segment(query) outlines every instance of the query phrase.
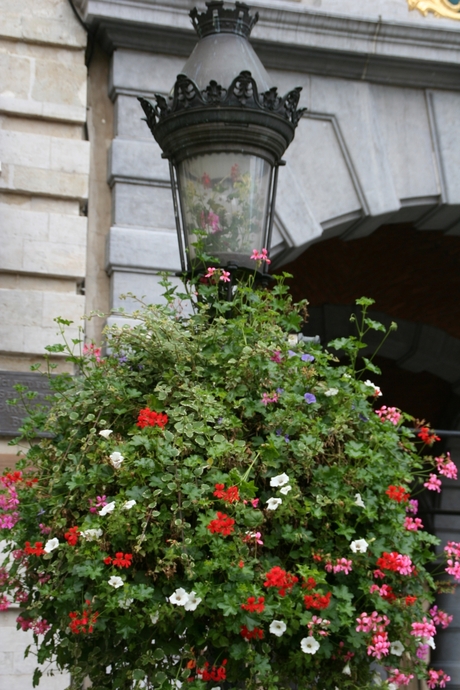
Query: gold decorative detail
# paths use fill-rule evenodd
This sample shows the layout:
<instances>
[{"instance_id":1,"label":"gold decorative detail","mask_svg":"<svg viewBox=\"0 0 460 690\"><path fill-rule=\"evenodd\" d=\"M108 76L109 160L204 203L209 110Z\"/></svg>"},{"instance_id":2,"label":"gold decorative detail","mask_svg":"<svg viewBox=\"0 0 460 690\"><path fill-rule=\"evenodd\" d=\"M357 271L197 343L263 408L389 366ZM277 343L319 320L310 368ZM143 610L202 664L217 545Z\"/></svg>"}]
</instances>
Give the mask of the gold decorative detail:
<instances>
[{"instance_id":1,"label":"gold decorative detail","mask_svg":"<svg viewBox=\"0 0 460 690\"><path fill-rule=\"evenodd\" d=\"M425 17L430 11L436 16L460 20L460 3L455 2L451 2L448 0L408 0L409 9L411 10L418 9Z\"/></svg>"}]
</instances>

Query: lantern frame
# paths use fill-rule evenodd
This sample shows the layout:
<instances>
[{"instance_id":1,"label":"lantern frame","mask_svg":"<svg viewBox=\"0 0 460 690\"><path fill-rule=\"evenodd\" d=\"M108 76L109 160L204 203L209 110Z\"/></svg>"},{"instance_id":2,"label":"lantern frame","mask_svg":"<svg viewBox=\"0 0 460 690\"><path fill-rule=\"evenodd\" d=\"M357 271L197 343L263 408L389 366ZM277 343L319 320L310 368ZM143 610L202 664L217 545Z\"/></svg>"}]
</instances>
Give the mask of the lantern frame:
<instances>
[{"instance_id":1,"label":"lantern frame","mask_svg":"<svg viewBox=\"0 0 460 690\"><path fill-rule=\"evenodd\" d=\"M256 81L249 70L242 70L226 88L213 79L203 90L186 74L179 74L169 98L156 94L155 101L139 97L149 127L169 163L175 217L182 273L189 273L207 268L193 258L192 232L187 226L186 190L181 188L181 171L202 157L221 154L234 154L248 160L250 156L269 164L269 169L261 204L264 208L258 236L260 247L269 250L274 220L278 171L284 152L294 137L295 129L304 111L298 107L301 88L297 87L283 97L278 96L276 86L260 94ZM216 34L233 33L247 40L250 32L258 18L258 13L251 18L247 4L237 2L234 8L224 8L222 0L213 0L207 3L207 11L201 14L195 9L189 14L200 39ZM226 263L210 262L231 271L254 269L254 263L249 261L252 248L245 251L222 251L221 254L227 256ZM262 261L261 274L267 273L267 265Z\"/></svg>"}]
</instances>

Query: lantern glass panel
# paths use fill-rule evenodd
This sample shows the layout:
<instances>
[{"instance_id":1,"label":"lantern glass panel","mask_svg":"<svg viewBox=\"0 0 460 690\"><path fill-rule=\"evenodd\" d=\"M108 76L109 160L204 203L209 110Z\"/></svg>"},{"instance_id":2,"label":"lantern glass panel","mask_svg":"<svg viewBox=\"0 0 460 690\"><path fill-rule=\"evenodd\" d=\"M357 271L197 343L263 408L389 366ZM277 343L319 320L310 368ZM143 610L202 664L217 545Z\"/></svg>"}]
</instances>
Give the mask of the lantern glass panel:
<instances>
[{"instance_id":1,"label":"lantern glass panel","mask_svg":"<svg viewBox=\"0 0 460 690\"><path fill-rule=\"evenodd\" d=\"M254 262L249 259L253 249L261 250L264 245L268 216L272 166L261 157L240 153L225 153L206 154L188 158L178 164L178 180L180 191L185 238L191 265L196 264L196 248L192 245L202 237L204 244L204 251L217 259L220 265L224 267L231 262L241 267L254 268Z\"/></svg>"}]
</instances>

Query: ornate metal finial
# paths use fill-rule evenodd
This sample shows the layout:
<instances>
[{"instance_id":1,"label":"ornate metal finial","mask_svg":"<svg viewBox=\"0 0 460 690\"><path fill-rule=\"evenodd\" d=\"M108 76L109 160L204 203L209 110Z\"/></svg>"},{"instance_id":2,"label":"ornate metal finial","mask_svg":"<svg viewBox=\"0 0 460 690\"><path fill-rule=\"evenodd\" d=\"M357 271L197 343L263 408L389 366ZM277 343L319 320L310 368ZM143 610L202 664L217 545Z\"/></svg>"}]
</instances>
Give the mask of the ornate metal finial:
<instances>
[{"instance_id":1,"label":"ornate metal finial","mask_svg":"<svg viewBox=\"0 0 460 690\"><path fill-rule=\"evenodd\" d=\"M236 2L234 7L230 8L224 8L223 0L212 0L206 3L207 11L199 14L196 7L190 13L193 25L197 33L200 38L217 33L234 33L248 38L259 17L258 11L252 17L249 13L250 7L242 2Z\"/></svg>"}]
</instances>

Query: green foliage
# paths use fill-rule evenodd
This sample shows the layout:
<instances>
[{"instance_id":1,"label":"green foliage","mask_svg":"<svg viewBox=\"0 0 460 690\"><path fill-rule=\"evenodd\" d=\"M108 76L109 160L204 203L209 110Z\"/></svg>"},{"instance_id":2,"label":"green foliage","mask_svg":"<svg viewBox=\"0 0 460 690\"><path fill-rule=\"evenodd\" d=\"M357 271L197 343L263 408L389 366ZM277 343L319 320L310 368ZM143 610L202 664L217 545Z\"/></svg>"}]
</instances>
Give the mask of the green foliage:
<instances>
[{"instance_id":1,"label":"green foliage","mask_svg":"<svg viewBox=\"0 0 460 690\"><path fill-rule=\"evenodd\" d=\"M336 340L331 346L345 350L351 363L344 363L318 344L288 345L287 334L300 328L307 305L293 305L281 277L270 292L239 286L231 306L219 300L217 283L195 284L187 289L201 293L190 318L181 317L175 309L176 290L165 281L167 306L148 306L136 312L134 326L106 330L111 353L102 360L95 349L67 353L78 374L51 379L55 400L45 422L39 414L24 426L24 434L33 440L38 425L51 437L34 443L22 463L23 479L17 483L21 519L11 528L2 531L10 553L9 575L2 589L21 594L21 615L28 620L46 620L52 627L43 635L35 636L40 661L55 659L59 667L71 671L75 685L89 675L95 690L178 687L192 679L190 690L203 690L222 685L224 679L202 680L196 669L223 669L230 687L272 690L291 687L293 681L306 688L370 688L370 635L356 632L356 616L373 610L390 617L389 640L400 640L415 659L411 622L422 619L424 603L432 600L432 579L426 569L434 540L422 532L404 530L405 504L390 500L385 492L390 484L408 488L421 464L408 427L382 420L373 412L374 389L360 380L356 367L366 329L385 330L365 315L371 300L358 300L363 310L357 337ZM394 550L409 556L417 570L417 578L387 572L385 582L393 587L397 600L389 601L370 591L378 557ZM285 594L265 585L268 571L277 565L299 579ZM169 417L165 427L136 425L140 410L146 408ZM42 556L24 554L25 543L45 542L57 538L59 547ZM179 587L196 595L197 607L176 605L169 599ZM304 596L332 594L328 609L305 608ZM229 534L208 529L219 512L235 521ZM238 500L230 502L216 496L216 485L238 488ZM304 653L300 642L311 635L321 644L315 654ZM265 597L261 612L242 609L249 597ZM353 562L349 574L330 570L340 557ZM119 553L133 555L130 567L116 567L111 561ZM80 620L86 610L86 623L79 631L71 630L71 613L77 612ZM263 639L243 640L241 628L263 630ZM366 553L352 552L350 543L364 538L368 545ZM277 637L269 628L273 620L286 623L285 633ZM68 543L65 536L72 527L79 527L77 544ZM390 653L385 662L399 668L400 658ZM370 359L364 359L364 370L377 371ZM110 457L115 452L124 456L118 467ZM276 487L276 477L286 474L289 481ZM418 597L413 607L406 606L406 595ZM112 577L122 578L119 588L109 584ZM106 514L99 504L115 504ZM352 675L342 674L348 659ZM274 510L268 501L280 498Z\"/></svg>"}]
</instances>

